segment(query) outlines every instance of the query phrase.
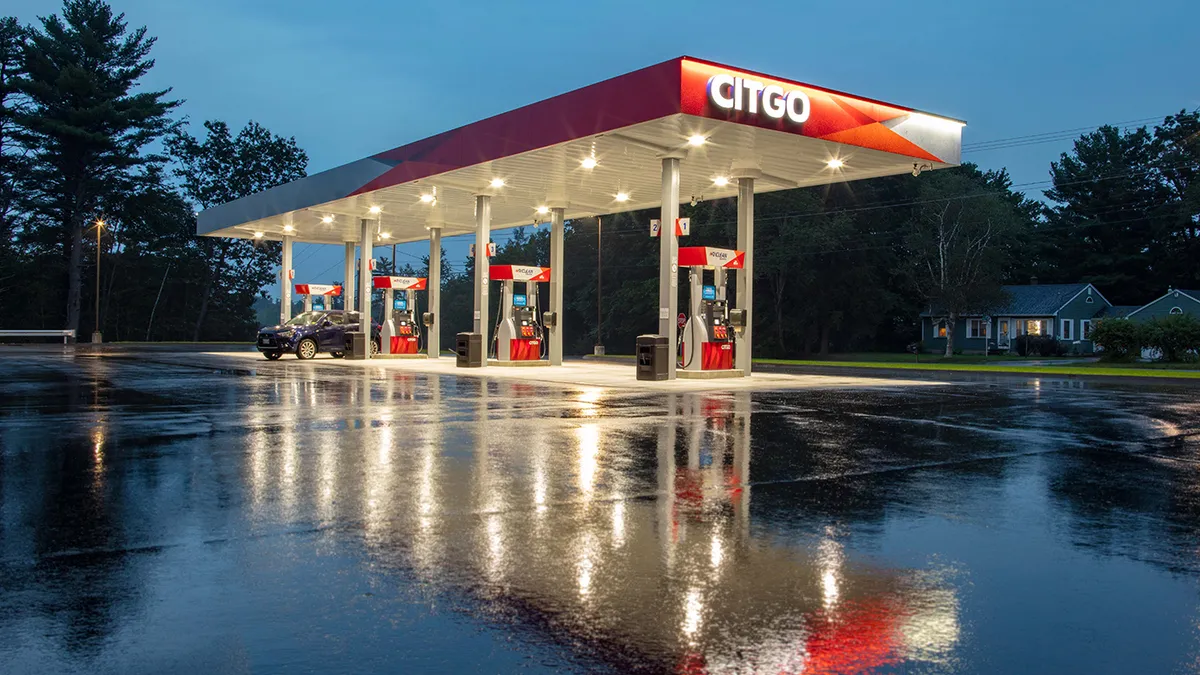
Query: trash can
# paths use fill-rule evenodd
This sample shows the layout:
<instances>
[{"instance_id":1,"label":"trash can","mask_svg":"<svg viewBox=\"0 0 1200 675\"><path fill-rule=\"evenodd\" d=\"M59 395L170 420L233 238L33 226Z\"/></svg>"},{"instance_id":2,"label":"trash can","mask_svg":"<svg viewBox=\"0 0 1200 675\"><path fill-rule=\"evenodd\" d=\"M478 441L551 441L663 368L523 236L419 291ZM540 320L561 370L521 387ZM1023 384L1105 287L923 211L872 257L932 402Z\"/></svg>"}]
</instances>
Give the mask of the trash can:
<instances>
[{"instance_id":1,"label":"trash can","mask_svg":"<svg viewBox=\"0 0 1200 675\"><path fill-rule=\"evenodd\" d=\"M368 358L369 343L367 334L363 332L351 332L349 331L345 333L345 358L350 359L364 359Z\"/></svg>"},{"instance_id":2,"label":"trash can","mask_svg":"<svg viewBox=\"0 0 1200 675\"><path fill-rule=\"evenodd\" d=\"M667 337L659 335L641 335L636 338L636 380L664 380L668 379L668 366L671 356Z\"/></svg>"},{"instance_id":3,"label":"trash can","mask_svg":"<svg viewBox=\"0 0 1200 675\"><path fill-rule=\"evenodd\" d=\"M456 334L456 367L483 367L483 360L482 335L478 333L471 333L464 332Z\"/></svg>"}]
</instances>

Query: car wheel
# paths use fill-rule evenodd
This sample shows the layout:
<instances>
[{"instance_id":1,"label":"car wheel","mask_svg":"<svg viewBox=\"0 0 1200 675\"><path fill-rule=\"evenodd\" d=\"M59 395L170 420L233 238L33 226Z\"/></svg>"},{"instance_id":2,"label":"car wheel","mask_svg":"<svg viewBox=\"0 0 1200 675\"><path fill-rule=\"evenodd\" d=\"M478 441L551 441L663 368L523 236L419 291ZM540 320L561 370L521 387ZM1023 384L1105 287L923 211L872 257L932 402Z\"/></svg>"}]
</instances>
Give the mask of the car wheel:
<instances>
[{"instance_id":1,"label":"car wheel","mask_svg":"<svg viewBox=\"0 0 1200 675\"><path fill-rule=\"evenodd\" d=\"M296 352L297 357L302 360L306 360L314 358L318 350L318 345L312 338L306 338L301 340L297 347Z\"/></svg>"},{"instance_id":2,"label":"car wheel","mask_svg":"<svg viewBox=\"0 0 1200 675\"><path fill-rule=\"evenodd\" d=\"M269 360L277 360L281 358L283 352L277 351L273 351L269 352L263 352L264 356Z\"/></svg>"},{"instance_id":3,"label":"car wheel","mask_svg":"<svg viewBox=\"0 0 1200 675\"><path fill-rule=\"evenodd\" d=\"M380 354L380 346L378 341L372 339L370 348L372 356Z\"/></svg>"},{"instance_id":4,"label":"car wheel","mask_svg":"<svg viewBox=\"0 0 1200 675\"><path fill-rule=\"evenodd\" d=\"M344 352L338 351L330 352L330 354L331 358L339 359L344 357Z\"/></svg>"}]
</instances>

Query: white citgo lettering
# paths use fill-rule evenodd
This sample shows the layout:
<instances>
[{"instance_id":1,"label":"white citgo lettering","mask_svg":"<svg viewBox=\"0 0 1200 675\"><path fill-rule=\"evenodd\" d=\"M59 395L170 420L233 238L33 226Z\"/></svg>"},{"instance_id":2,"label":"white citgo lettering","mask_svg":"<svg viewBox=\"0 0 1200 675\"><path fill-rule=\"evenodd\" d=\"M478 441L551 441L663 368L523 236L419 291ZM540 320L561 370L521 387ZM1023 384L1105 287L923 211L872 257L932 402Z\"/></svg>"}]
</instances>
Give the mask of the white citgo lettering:
<instances>
[{"instance_id":1,"label":"white citgo lettering","mask_svg":"<svg viewBox=\"0 0 1200 675\"><path fill-rule=\"evenodd\" d=\"M788 93L786 99L786 110L788 119L794 123L801 124L808 120L811 106L809 98L805 93L797 90Z\"/></svg>"},{"instance_id":2,"label":"white citgo lettering","mask_svg":"<svg viewBox=\"0 0 1200 675\"><path fill-rule=\"evenodd\" d=\"M751 114L757 114L759 96L763 90L763 83L750 80L745 80L745 86L748 96L748 112Z\"/></svg>"},{"instance_id":3,"label":"white citgo lettering","mask_svg":"<svg viewBox=\"0 0 1200 675\"><path fill-rule=\"evenodd\" d=\"M763 89L762 96L763 112L773 119L779 119L783 117L785 113L785 103L784 99L785 95L783 89L776 85L768 85Z\"/></svg>"},{"instance_id":4,"label":"white citgo lettering","mask_svg":"<svg viewBox=\"0 0 1200 675\"><path fill-rule=\"evenodd\" d=\"M718 74L710 77L707 84L708 97L712 104L719 108L755 115L759 114L759 107L769 117L777 120L786 117L791 123L802 124L808 120L811 112L811 100L803 90L785 90L783 86L775 84L765 85L761 82L727 74Z\"/></svg>"},{"instance_id":5,"label":"white citgo lettering","mask_svg":"<svg viewBox=\"0 0 1200 675\"><path fill-rule=\"evenodd\" d=\"M733 109L734 105L734 100L732 97L732 90L735 85L733 75L719 74L711 77L708 82L708 92L710 100L719 107L725 109ZM726 89L731 90L726 94Z\"/></svg>"}]
</instances>

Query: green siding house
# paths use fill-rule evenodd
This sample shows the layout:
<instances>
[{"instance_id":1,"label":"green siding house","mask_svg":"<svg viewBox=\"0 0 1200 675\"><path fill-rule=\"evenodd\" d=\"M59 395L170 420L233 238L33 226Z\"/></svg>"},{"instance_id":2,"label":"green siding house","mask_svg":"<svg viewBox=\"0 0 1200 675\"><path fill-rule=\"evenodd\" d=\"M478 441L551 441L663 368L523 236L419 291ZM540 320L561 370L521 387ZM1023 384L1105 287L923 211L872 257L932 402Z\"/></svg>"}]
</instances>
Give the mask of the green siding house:
<instances>
[{"instance_id":1,"label":"green siding house","mask_svg":"<svg viewBox=\"0 0 1200 675\"><path fill-rule=\"evenodd\" d=\"M1180 314L1187 314L1200 319L1200 291L1169 289L1165 295L1128 313L1127 317L1133 320L1141 322L1147 322L1153 319Z\"/></svg>"},{"instance_id":2,"label":"green siding house","mask_svg":"<svg viewBox=\"0 0 1200 675\"><path fill-rule=\"evenodd\" d=\"M1021 335L1050 335L1083 353L1092 353L1095 347L1089 338L1092 326L1101 318L1114 315L1116 308L1090 283L1064 284L1039 284L1035 282L1028 285L1009 285L1003 287L1008 299L1006 305L993 311L987 316L960 316L956 322L954 340L955 348L967 352L982 353L985 349L1007 351L1014 349L1014 339ZM945 315L931 310L921 314L922 340L927 350L944 352L948 325Z\"/></svg>"}]
</instances>

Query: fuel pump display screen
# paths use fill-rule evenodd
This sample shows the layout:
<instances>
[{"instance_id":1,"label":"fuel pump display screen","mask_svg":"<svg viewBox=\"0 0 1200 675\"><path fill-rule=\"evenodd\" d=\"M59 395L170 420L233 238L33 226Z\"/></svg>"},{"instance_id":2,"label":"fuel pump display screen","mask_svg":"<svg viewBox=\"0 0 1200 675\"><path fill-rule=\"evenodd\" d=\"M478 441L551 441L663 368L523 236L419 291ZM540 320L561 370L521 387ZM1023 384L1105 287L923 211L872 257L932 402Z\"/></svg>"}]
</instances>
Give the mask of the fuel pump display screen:
<instances>
[{"instance_id":1,"label":"fuel pump display screen","mask_svg":"<svg viewBox=\"0 0 1200 675\"><path fill-rule=\"evenodd\" d=\"M702 289L702 300L716 300L716 290L715 286L711 285L704 285Z\"/></svg>"},{"instance_id":2,"label":"fuel pump display screen","mask_svg":"<svg viewBox=\"0 0 1200 675\"><path fill-rule=\"evenodd\" d=\"M512 299L514 299L512 303L514 307L527 307L527 296L524 294L513 294Z\"/></svg>"},{"instance_id":3,"label":"fuel pump display screen","mask_svg":"<svg viewBox=\"0 0 1200 675\"><path fill-rule=\"evenodd\" d=\"M397 311L407 311L407 300L404 296L399 296L393 298L393 309Z\"/></svg>"},{"instance_id":4,"label":"fuel pump display screen","mask_svg":"<svg viewBox=\"0 0 1200 675\"><path fill-rule=\"evenodd\" d=\"M315 297L312 302L312 307L313 311L322 311L325 309L324 304L324 299Z\"/></svg>"}]
</instances>

